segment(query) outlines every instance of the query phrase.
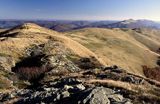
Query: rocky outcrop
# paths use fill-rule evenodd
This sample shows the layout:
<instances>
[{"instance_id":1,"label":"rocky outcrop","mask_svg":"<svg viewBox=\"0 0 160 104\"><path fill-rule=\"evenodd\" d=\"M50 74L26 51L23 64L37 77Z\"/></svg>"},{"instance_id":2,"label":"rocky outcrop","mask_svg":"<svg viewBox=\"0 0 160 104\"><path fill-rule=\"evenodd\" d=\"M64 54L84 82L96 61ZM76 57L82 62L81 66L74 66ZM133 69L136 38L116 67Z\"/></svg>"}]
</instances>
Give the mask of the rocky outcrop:
<instances>
[{"instance_id":1,"label":"rocky outcrop","mask_svg":"<svg viewBox=\"0 0 160 104\"><path fill-rule=\"evenodd\" d=\"M115 93L117 92L113 90L108 88L100 87L96 87L92 89L89 94L83 101L84 104L98 104L96 103L103 104L118 104L116 103L125 104L132 104L129 99L124 98L122 95L118 94Z\"/></svg>"},{"instance_id":2,"label":"rocky outcrop","mask_svg":"<svg viewBox=\"0 0 160 104\"><path fill-rule=\"evenodd\" d=\"M114 104L118 103L123 104L132 104L130 100L126 98L123 97L123 95L119 94L115 91L113 89L102 87L90 87L90 88L86 86L81 82L77 80L72 79L65 79L66 81L67 82L63 83L63 79L61 83L65 84L63 85L65 86L57 86L58 82L51 87L51 86L46 86L41 87L35 91L36 90L27 89L15 91L10 94L1 94L1 98L0 100L6 102L9 100L15 99L16 96L17 100L15 103L16 104L29 103L34 103L39 104L44 103L46 104L51 103L70 104L78 104L76 103L83 104L98 104L96 103L103 104ZM67 81L68 80L68 83Z\"/></svg>"},{"instance_id":3,"label":"rocky outcrop","mask_svg":"<svg viewBox=\"0 0 160 104\"><path fill-rule=\"evenodd\" d=\"M45 77L52 77L52 79L46 80L42 80L39 86L34 87L33 85L29 86L25 89L16 89L11 92L7 93L1 93L0 96L0 101L4 103L9 103L11 102L15 104L29 103L40 104L74 104L128 104L135 104L139 103L150 104L157 104L160 100L158 91L160 90L157 85L153 85L153 82L151 81L146 80L146 79L139 76L131 75L133 74L128 73L122 69L117 67L113 67L109 68L95 69L77 72L70 72L69 74L57 75L53 75L49 74ZM142 92L144 93L139 93Z\"/></svg>"}]
</instances>

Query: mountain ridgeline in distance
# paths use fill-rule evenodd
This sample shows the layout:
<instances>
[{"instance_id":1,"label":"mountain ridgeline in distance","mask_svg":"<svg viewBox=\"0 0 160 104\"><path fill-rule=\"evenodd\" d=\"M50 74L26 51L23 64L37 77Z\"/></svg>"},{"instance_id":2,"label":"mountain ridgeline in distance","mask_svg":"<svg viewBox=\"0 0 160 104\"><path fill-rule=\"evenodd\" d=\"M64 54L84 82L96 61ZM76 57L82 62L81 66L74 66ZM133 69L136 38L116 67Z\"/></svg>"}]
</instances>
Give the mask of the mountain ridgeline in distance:
<instances>
[{"instance_id":1,"label":"mountain ridgeline in distance","mask_svg":"<svg viewBox=\"0 0 160 104\"><path fill-rule=\"evenodd\" d=\"M100 27L107 28L152 28L159 29L160 27L160 23L158 22L156 22L148 20L138 20L128 19L130 20L126 20L111 24L105 25L100 26Z\"/></svg>"},{"instance_id":2,"label":"mountain ridgeline in distance","mask_svg":"<svg viewBox=\"0 0 160 104\"><path fill-rule=\"evenodd\" d=\"M35 20L0 20L0 28L11 28L15 26L21 25L25 23L35 23L43 27L44 27L55 30L56 31L62 32L78 29L91 27L108 28L150 28L159 29L160 27L160 23L158 22L153 21L149 20L138 20L128 19L130 20L118 21L113 21L109 20L103 21L67 21L59 20L55 21Z\"/></svg>"},{"instance_id":3,"label":"mountain ridgeline in distance","mask_svg":"<svg viewBox=\"0 0 160 104\"><path fill-rule=\"evenodd\" d=\"M112 23L116 23L118 21L69 21L65 20L67 21L63 20L65 21L61 20L53 21L45 20L47 21L43 20L29 20L31 21L25 20L0 20L0 28L12 28L16 26L21 25L25 23L34 23L39 25L43 27L44 27L58 31L63 32L63 31L67 31L77 29L88 27L95 27L103 25L107 25Z\"/></svg>"}]
</instances>

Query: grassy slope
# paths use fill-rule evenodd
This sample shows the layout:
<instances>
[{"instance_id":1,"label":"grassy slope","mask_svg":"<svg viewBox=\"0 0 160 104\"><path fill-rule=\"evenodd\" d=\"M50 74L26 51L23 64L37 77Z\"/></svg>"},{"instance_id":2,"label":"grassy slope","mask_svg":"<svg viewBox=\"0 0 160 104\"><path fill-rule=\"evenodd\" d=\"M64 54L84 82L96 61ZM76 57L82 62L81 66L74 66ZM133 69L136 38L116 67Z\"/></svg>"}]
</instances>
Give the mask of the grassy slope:
<instances>
[{"instance_id":1,"label":"grassy slope","mask_svg":"<svg viewBox=\"0 0 160 104\"><path fill-rule=\"evenodd\" d=\"M73 31L66 33L67 36L79 42L91 50L96 53L97 56L104 60L106 64L113 65L115 64L120 66L125 69L133 73L143 75L143 71L142 70L141 65L147 65L151 67L156 66L157 54L150 50L154 50L154 51L160 46L160 42L157 40L156 39L158 38L153 31L152 35L148 34L150 36L145 36L144 33L143 34L136 32L132 30L111 29L89 28L85 28L87 29L82 29ZM147 32L143 30L143 32L148 33Z\"/></svg>"},{"instance_id":2,"label":"grassy slope","mask_svg":"<svg viewBox=\"0 0 160 104\"><path fill-rule=\"evenodd\" d=\"M63 44L72 51L73 51L73 53L82 57L96 56L95 54L85 47L73 40L55 31L50 30L45 28L43 28L37 25L33 24L27 24L26 27L24 26L21 27L8 32L8 34L14 34L16 33L18 35L11 37L6 37L8 38L2 37L0 39L4 41L0 41L0 49L2 54L4 53L13 56L16 60L19 56L20 57L24 56L25 52L24 50L28 47L32 45L36 45L41 44L47 42L51 38L62 43Z\"/></svg>"},{"instance_id":3,"label":"grassy slope","mask_svg":"<svg viewBox=\"0 0 160 104\"><path fill-rule=\"evenodd\" d=\"M0 82L0 90L9 87L9 88L12 87L9 81L5 75L8 75L8 73L5 73L5 69L8 72L10 72L11 68L12 67L18 62L22 60L22 58L26 57L28 52L27 53L26 49L33 47L33 46L43 44L48 42L49 41L57 42L63 45L64 46L64 50L67 49L69 50L71 54L81 57L88 57L92 56L96 57L103 65L103 61L99 60L95 54L91 51L82 45L75 41L65 36L60 33L44 28L38 26L33 24L28 24L21 27L11 30L10 30L4 34L2 34L2 32L0 32L1 34L0 39L0 80L3 80L1 81ZM4 37L3 35L7 35L7 34L12 35L12 34L16 34L17 35ZM51 52L55 52L56 49L54 48L55 49L48 51ZM59 48L61 48L57 46L57 50ZM5 83L6 82L8 83Z\"/></svg>"}]
</instances>

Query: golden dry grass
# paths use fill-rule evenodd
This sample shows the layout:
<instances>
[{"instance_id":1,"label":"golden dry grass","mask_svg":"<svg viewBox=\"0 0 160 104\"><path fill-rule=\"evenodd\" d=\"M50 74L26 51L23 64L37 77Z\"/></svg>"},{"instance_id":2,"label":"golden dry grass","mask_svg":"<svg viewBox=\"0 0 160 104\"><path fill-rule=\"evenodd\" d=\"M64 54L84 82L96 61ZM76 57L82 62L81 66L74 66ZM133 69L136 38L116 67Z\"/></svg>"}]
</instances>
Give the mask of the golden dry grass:
<instances>
[{"instance_id":1,"label":"golden dry grass","mask_svg":"<svg viewBox=\"0 0 160 104\"><path fill-rule=\"evenodd\" d=\"M14 64L20 61L24 58L27 57L28 53L27 49L31 48L36 45L44 44L49 42L49 41L53 42L58 43L63 46L64 46L65 49L60 49L65 51L66 49L69 50L70 54L80 57L95 57L102 65L103 63L103 61L99 60L97 56L91 51L82 45L75 41L55 31L50 30L39 26L34 24L30 24L30 23L10 30L4 34L2 34L3 32L0 33L4 36L1 36L0 39L0 56L6 57L3 55L5 55L8 57L12 57L13 60L10 60L14 62L12 63L6 63L2 61L2 66L6 68L7 70L8 71L12 71L10 70L14 65ZM53 51L53 55L56 49L57 51L60 47L58 48L52 48L51 50L47 50L52 54ZM0 82L0 84L5 84L4 82ZM0 69L0 70L4 71L4 69ZM12 34L16 34L17 35L12 35ZM11 87L9 84L8 86ZM4 86L1 87L5 88ZM1 76L0 78L1 80ZM9 87L5 87L7 88ZM5 36L6 35L8 36ZM2 76L3 78L3 75Z\"/></svg>"},{"instance_id":2,"label":"golden dry grass","mask_svg":"<svg viewBox=\"0 0 160 104\"><path fill-rule=\"evenodd\" d=\"M87 28L85 29L76 30L69 32L65 33L66 35L74 40L78 41L80 43L85 46L96 54L100 59L104 60L105 63L111 65L116 65L120 66L125 69L132 73L143 75L143 71L141 65L145 65L153 67L156 66L156 62L157 60L158 54L154 52L160 43L158 40L155 40L159 37L154 36L157 34L155 33L152 34L153 36L149 38L149 35L148 37L141 34L134 31L135 30L126 29L125 31L120 29L109 29L91 28ZM150 46L146 44L151 44ZM147 39L145 38L143 37L147 37ZM151 49L151 45L153 49ZM151 38L154 37L153 39Z\"/></svg>"},{"instance_id":3,"label":"golden dry grass","mask_svg":"<svg viewBox=\"0 0 160 104\"><path fill-rule=\"evenodd\" d=\"M81 57L88 57L93 56L97 58L102 64L104 62L100 60L99 60L97 56L91 51L82 45L75 41L63 35L62 34L55 31L50 30L39 26L35 24L29 23L27 23L20 27L18 27L7 32L6 34L17 34L14 36L4 37L0 37L0 49L2 54L7 54L11 56L17 61L22 57L25 56L26 52L25 50L33 45L37 45L45 43L51 39L51 38L55 40L55 41L59 41L62 44L72 52L74 52L72 53Z\"/></svg>"}]
</instances>

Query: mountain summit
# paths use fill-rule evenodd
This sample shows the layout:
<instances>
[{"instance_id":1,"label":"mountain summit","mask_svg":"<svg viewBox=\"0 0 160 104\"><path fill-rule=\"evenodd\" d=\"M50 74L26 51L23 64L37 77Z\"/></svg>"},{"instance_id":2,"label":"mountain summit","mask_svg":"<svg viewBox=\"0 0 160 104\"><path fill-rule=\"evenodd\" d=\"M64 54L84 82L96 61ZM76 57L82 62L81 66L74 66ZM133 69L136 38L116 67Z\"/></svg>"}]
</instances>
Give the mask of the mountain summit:
<instances>
[{"instance_id":1,"label":"mountain summit","mask_svg":"<svg viewBox=\"0 0 160 104\"><path fill-rule=\"evenodd\" d=\"M129 24L137 22L136 20L132 19L127 19L129 20L125 20L120 23L124 24Z\"/></svg>"}]
</instances>

